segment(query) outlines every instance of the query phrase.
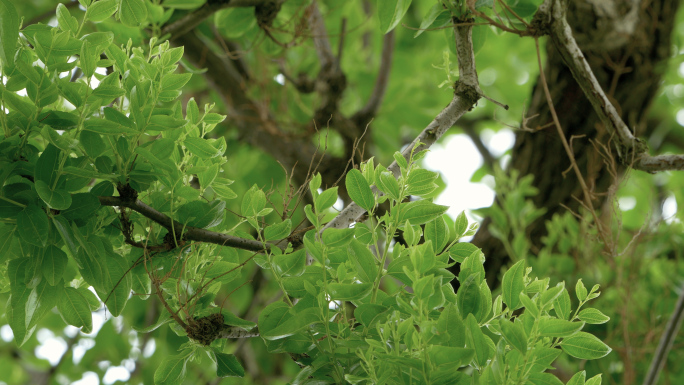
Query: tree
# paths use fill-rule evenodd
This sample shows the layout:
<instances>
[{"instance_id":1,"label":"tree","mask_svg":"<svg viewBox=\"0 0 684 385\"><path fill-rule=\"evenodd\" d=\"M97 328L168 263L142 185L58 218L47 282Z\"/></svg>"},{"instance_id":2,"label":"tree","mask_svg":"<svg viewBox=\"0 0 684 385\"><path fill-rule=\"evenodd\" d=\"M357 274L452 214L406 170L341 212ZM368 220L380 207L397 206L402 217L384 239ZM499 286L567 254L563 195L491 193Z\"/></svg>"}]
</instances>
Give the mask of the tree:
<instances>
[{"instance_id":1,"label":"tree","mask_svg":"<svg viewBox=\"0 0 684 385\"><path fill-rule=\"evenodd\" d=\"M639 122L644 114L595 79L575 41L583 42L579 2L566 11L561 1L462 1L431 4L386 1L354 3L264 0L208 1L84 0L57 5L45 3L46 13L33 16L27 5L1 0L2 113L0 227L3 291L9 293L5 318L17 343L11 352L22 363L7 382L78 380L93 363L128 361L131 380L147 383L220 382L222 377L248 377L240 382L465 383L473 376L481 382L584 383L586 375L570 357L593 360L588 383L601 383L600 371L614 379L623 375L601 364L622 361L625 384L647 368L633 360L629 339L608 342L621 348L619 358L596 336L614 338L605 328L610 317L584 304L598 296L598 279L577 262L577 272L548 269L549 259L557 254L608 252L601 271L626 264L620 253L630 237L616 237L615 221L597 214L594 191L583 182L597 155L573 158L567 141L586 155L575 136L572 108L562 108L554 97L572 86L583 111L593 107L603 127L593 146L606 158L605 176L592 176L599 191L628 168L653 172L681 168L681 155L650 156L613 107L616 99ZM476 233L464 214L454 219L443 215L447 208L430 201L440 191L437 173L420 168L420 158L453 124L462 125L490 158L486 171L496 175L499 199L487 212L492 224L476 238L495 263L484 269L482 251L459 238ZM571 164L581 189L570 189L572 179L559 181L557 165L531 177L499 171L475 130L494 115L512 122L525 106L510 102L529 90L491 81L481 87L475 60L501 72L500 52L527 53L522 60L534 68L540 51L537 38L549 35L547 78L538 81L530 112L542 111L540 128L559 110L553 128L527 138L520 133L510 169L528 173L534 151ZM632 24L614 23L605 28L657 26L657 40L639 45L653 62L634 62L634 85L666 58L676 5L664 1L661 8L631 8L623 13ZM96 345L74 362L68 353L52 366L31 357L38 329L62 334L66 323L82 330L67 329L67 344L75 359L82 340ZM623 287L608 280L607 312L629 326L629 313L617 308ZM650 85L629 102L644 109L657 88ZM631 252L667 244L665 236L647 243L629 242ZM547 137L566 139L567 157L546 145ZM548 188L536 196L533 185L558 187L562 198L547 201ZM632 292L667 293L667 285L657 281ZM93 314L120 317L107 321L93 338ZM672 262L659 260L655 272L672 276ZM576 122L578 132L593 132L596 120ZM561 201L580 217L558 216ZM665 357L673 338L667 338L656 356ZM517 35L526 37L527 45L510 46ZM617 49L625 49L618 39L605 39ZM345 208L339 213L332 209L339 197ZM544 371L556 361L557 376ZM598 240L577 245L582 235ZM605 54L600 43L590 54ZM493 233L501 243L483 240ZM578 277L593 282L589 291ZM629 60L614 68L626 71ZM114 329L131 333L128 340Z\"/></svg>"}]
</instances>

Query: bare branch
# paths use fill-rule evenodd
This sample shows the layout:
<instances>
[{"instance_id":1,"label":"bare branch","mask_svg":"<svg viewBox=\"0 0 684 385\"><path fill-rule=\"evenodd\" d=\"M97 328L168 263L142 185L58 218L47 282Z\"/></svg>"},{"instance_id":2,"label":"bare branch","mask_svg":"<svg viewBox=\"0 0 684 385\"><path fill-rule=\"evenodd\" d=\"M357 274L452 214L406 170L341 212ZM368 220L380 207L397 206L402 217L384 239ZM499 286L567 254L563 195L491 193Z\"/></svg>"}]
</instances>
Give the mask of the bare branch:
<instances>
[{"instance_id":1,"label":"bare branch","mask_svg":"<svg viewBox=\"0 0 684 385\"><path fill-rule=\"evenodd\" d=\"M181 223L158 211L139 200L127 200L120 197L104 196L99 196L100 205L111 206L126 207L161 225L170 231L174 231L179 236L183 234L184 239L191 241L204 242L237 248L257 252L268 250L268 246L265 247L261 242L237 237L200 228L190 226L186 226Z\"/></svg>"},{"instance_id":2,"label":"bare branch","mask_svg":"<svg viewBox=\"0 0 684 385\"><path fill-rule=\"evenodd\" d=\"M652 360L649 370L643 382L644 385L652 385L657 384L659 375L666 361L669 352L678 333L678 331L684 319L684 285L680 289L681 292L674 310L668 322L665 330L662 335L657 349Z\"/></svg>"},{"instance_id":3,"label":"bare branch","mask_svg":"<svg viewBox=\"0 0 684 385\"><path fill-rule=\"evenodd\" d=\"M181 36L192 30L207 18L219 10L230 7L249 7L261 5L267 2L267 0L208 0L204 5L171 24L164 27L161 34L165 35L169 34L171 39Z\"/></svg>"},{"instance_id":4,"label":"bare branch","mask_svg":"<svg viewBox=\"0 0 684 385\"><path fill-rule=\"evenodd\" d=\"M326 29L323 18L316 2L313 2L310 6L310 16L309 20L315 48L322 68L334 66L335 60Z\"/></svg>"},{"instance_id":5,"label":"bare branch","mask_svg":"<svg viewBox=\"0 0 684 385\"><path fill-rule=\"evenodd\" d=\"M388 84L394 49L394 30L384 36L381 58L378 74L371 96L365 106L355 114L355 120L363 120L367 121L375 116L385 94Z\"/></svg>"},{"instance_id":6,"label":"bare branch","mask_svg":"<svg viewBox=\"0 0 684 385\"><path fill-rule=\"evenodd\" d=\"M412 143L407 146L401 154L408 160L413 151L420 151L428 148L443 136L445 132L455 124L457 120L472 108L480 97L481 93L477 79L472 41L472 26L455 26L455 37L458 56L460 79L455 85L455 90L453 99L418 136ZM364 215L365 210L353 202L343 209L341 213L326 225L323 230L330 228L345 228L357 221ZM387 169L397 177L401 175L400 167L395 160ZM378 192L377 188L373 187L374 193Z\"/></svg>"}]
</instances>

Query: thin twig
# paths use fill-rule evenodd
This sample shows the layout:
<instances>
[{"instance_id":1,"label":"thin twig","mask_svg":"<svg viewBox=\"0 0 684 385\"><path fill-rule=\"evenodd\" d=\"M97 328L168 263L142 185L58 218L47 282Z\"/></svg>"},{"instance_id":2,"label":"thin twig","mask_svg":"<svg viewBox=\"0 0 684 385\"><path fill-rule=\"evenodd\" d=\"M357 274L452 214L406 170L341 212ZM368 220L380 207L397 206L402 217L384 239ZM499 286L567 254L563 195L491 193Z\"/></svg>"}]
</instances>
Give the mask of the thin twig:
<instances>
[{"instance_id":1,"label":"thin twig","mask_svg":"<svg viewBox=\"0 0 684 385\"><path fill-rule=\"evenodd\" d=\"M395 34L393 30L384 36L380 64L375 84L373 90L369 99L365 106L354 115L367 121L374 117L384 97L388 84L394 49Z\"/></svg>"},{"instance_id":2,"label":"thin twig","mask_svg":"<svg viewBox=\"0 0 684 385\"><path fill-rule=\"evenodd\" d=\"M648 372L643 383L645 385L655 385L658 381L659 375L666 361L668 354L672 347L674 341L684 318L684 285L682 285L680 294L675 308L668 322L665 330L662 335L658 346L655 352Z\"/></svg>"},{"instance_id":3,"label":"thin twig","mask_svg":"<svg viewBox=\"0 0 684 385\"><path fill-rule=\"evenodd\" d=\"M547 103L560 139L562 143L583 192L584 204L585 208L590 211L594 219L598 232L604 243L608 247L612 244L607 237L603 230L601 221L600 221L591 201L591 194L587 186L583 176L577 164L572 150L566 138L554 107L552 98L546 80L543 66L541 62L541 54L539 46L539 39L535 37L535 45L537 53L537 59L540 72L540 78L547 101Z\"/></svg>"}]
</instances>

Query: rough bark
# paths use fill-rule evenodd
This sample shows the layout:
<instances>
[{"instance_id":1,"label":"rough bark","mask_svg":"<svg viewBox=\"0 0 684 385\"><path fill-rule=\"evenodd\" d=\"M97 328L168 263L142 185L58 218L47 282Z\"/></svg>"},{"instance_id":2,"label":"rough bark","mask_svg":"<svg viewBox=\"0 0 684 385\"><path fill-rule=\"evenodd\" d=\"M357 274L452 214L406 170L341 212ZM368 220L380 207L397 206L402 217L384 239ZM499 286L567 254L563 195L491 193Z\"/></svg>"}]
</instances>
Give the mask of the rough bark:
<instances>
[{"instance_id":1,"label":"rough bark","mask_svg":"<svg viewBox=\"0 0 684 385\"><path fill-rule=\"evenodd\" d=\"M578 0L569 2L567 16L576 38L597 78L626 123L641 137L648 134L646 122L649 107L658 90L665 62L670 55L670 41L676 12L679 2L674 0ZM593 203L596 210L601 207L612 178L604 164L603 159L592 145L590 139L608 144L610 139L585 96L553 45L549 43L547 47L548 58L545 64L545 73L559 118L567 139L582 137L571 141L578 165L595 197ZM563 213L566 206L575 211L580 210L577 198L581 199L581 191L576 177L571 173L563 173L571 165L555 130L547 129L536 132L517 132L510 166L520 171L522 175L533 174L539 193L533 200L536 206L546 208L547 212L528 229L534 247L539 247L546 231L545 222L558 213ZM473 242L482 249L487 257L485 265L490 285L498 285L501 267L510 261L501 243L488 232L489 219L485 219ZM553 121L539 80L532 93L528 116L539 115L529 125L544 126Z\"/></svg>"}]
</instances>

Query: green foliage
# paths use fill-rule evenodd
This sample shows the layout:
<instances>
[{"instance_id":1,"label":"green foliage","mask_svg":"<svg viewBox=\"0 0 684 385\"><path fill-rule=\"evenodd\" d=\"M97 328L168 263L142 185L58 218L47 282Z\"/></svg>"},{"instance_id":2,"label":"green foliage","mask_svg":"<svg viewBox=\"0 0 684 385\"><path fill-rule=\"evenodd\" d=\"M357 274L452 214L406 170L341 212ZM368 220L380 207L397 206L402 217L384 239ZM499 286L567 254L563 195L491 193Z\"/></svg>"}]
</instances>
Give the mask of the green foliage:
<instances>
[{"instance_id":1,"label":"green foliage","mask_svg":"<svg viewBox=\"0 0 684 385\"><path fill-rule=\"evenodd\" d=\"M182 63L183 49L153 37L146 46L122 33L139 33L144 28L157 32L176 10L194 10L206 1L81 0L85 13L58 5L55 26L22 23L12 1L0 0L0 52L3 137L0 143L0 255L3 275L1 291L9 294L6 318L18 346L33 349L39 325L73 326L88 334L95 329L92 314L104 304L109 314L120 317L141 333L153 333L163 350L148 361L148 382L175 384L191 379L192 367L210 366L217 377L245 377L233 343L218 335L230 326L242 332L258 332L262 339L250 346L262 358L285 352L299 365L287 367L295 383L558 383L546 370L558 359L599 359L611 350L584 327L604 324L611 318L595 308L581 308L598 294L596 286L588 291L579 279L575 288L579 305L574 306L565 285L532 275L529 243L523 229L542 213L525 200L535 193L530 180L512 175L508 183L499 183L503 206L490 208L494 231L505 240L516 263L504 274L501 292L493 292L485 281L484 256L473 244L457 241L478 229L462 212L453 222L444 215L448 207L432 203L440 175L419 167L420 152L408 160L395 151L400 129L430 114L436 100L433 94L420 101L425 110L396 125L391 116L379 118L391 135L382 135L377 142L390 149L383 159L394 158L401 167L397 176L372 160L345 174L347 194L372 217L347 229L323 229L335 214L338 187L323 189L320 174L313 177L309 185L311 196L302 213L272 204L274 194L255 183L262 159L242 154L237 168L227 161L238 154L232 135L213 137L214 129L226 118L207 103L201 111L194 97L180 103L181 92L198 84L193 68ZM253 38L259 32L252 8L232 8L216 13L214 24L232 38ZM183 235L198 228L257 242L267 251L257 254L208 242L189 242ZM127 358L133 344L108 321L94 339L114 362ZM243 313L222 306L226 300L246 311L255 295L246 284L259 270L282 301L258 302L249 322ZM411 1L377 1L378 27L386 33L411 16ZM440 2L428 10L416 38L426 29L445 27L465 11L463 2ZM442 72L415 71L405 64L395 70L440 79L423 83L435 85L445 77L452 83L454 57L443 46L421 64L443 61ZM565 217L549 236L548 245L565 245L578 224ZM138 199L179 224L170 227L129 207ZM530 17L538 1L519 1L510 5L519 16ZM163 301L164 310L149 321L145 309L153 301ZM104 352L86 353L82 365L96 367ZM473 35L482 47L490 28L482 26ZM302 235L295 232L304 217L314 226ZM492 1L476 1L475 9L487 11ZM401 109L414 102L397 99L393 107ZM585 383L585 373L580 371L570 383ZM307 68L306 55L291 58ZM277 51L268 41L257 49ZM307 104L300 100L292 119ZM339 14L355 12L348 4ZM235 187L229 175L241 176ZM601 383L600 375L586 383ZM461 286L455 293L452 280Z\"/></svg>"}]
</instances>

